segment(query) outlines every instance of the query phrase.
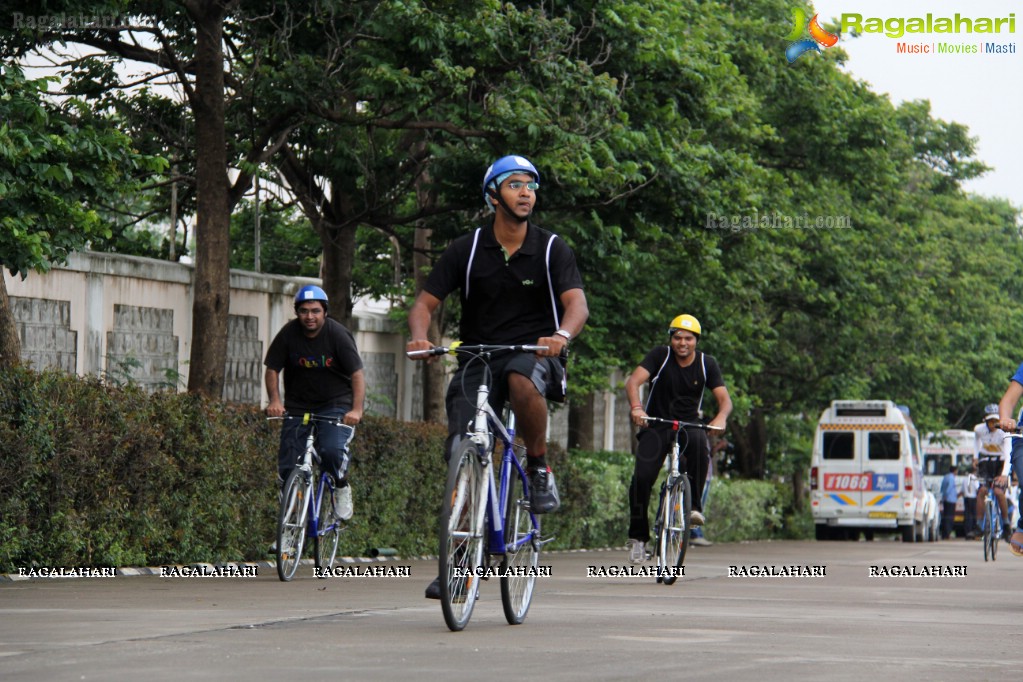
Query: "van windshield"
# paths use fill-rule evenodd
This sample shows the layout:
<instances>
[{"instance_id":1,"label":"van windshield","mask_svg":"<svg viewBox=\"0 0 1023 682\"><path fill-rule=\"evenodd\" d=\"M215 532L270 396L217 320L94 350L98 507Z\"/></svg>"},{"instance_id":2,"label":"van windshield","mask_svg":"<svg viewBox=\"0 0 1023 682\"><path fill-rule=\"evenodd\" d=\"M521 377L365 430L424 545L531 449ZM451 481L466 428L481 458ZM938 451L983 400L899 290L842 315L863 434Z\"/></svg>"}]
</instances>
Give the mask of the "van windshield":
<instances>
[{"instance_id":1,"label":"van windshield","mask_svg":"<svg viewBox=\"0 0 1023 682\"><path fill-rule=\"evenodd\" d=\"M924 473L927 475L941 475L943 471L947 473L952 464L952 454L927 454L925 457L925 469Z\"/></svg>"},{"instance_id":2,"label":"van windshield","mask_svg":"<svg viewBox=\"0 0 1023 682\"><path fill-rule=\"evenodd\" d=\"M854 433L850 432L823 432L823 459L853 460L854 456Z\"/></svg>"},{"instance_id":3,"label":"van windshield","mask_svg":"<svg viewBox=\"0 0 1023 682\"><path fill-rule=\"evenodd\" d=\"M901 434L897 432L872 432L868 434L868 459L875 460L898 460L900 456Z\"/></svg>"}]
</instances>

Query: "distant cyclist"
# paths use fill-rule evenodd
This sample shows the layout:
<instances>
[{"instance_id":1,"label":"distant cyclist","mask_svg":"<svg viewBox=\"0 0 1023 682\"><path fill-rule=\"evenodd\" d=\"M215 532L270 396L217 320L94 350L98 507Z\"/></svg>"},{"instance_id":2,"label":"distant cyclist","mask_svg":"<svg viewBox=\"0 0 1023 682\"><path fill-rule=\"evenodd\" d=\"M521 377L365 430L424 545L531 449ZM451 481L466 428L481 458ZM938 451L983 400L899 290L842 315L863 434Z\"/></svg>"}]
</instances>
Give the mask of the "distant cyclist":
<instances>
[{"instance_id":1,"label":"distant cyclist","mask_svg":"<svg viewBox=\"0 0 1023 682\"><path fill-rule=\"evenodd\" d=\"M266 414L278 418L287 412L297 416L307 413L336 418L351 427L359 423L363 415L365 392L363 364L351 332L339 322L327 316L329 298L321 287L310 285L301 288L293 301L297 318L285 324L272 341L265 359L265 380L269 401ZM335 514L344 521L353 515L352 495L345 472L340 470L350 431L322 421L317 423L317 448L326 469L336 480L338 487L335 497ZM303 424L301 419L284 420L281 434L278 461L278 484L280 488L303 453L311 424ZM284 399L280 393L280 375L283 371Z\"/></svg>"},{"instance_id":2,"label":"distant cyclist","mask_svg":"<svg viewBox=\"0 0 1023 682\"><path fill-rule=\"evenodd\" d=\"M1005 433L999 426L999 405L990 404L985 407L984 422L974 427L975 441L974 453L977 464L980 486L977 493L976 504L977 518L982 519L987 495L990 491L996 498L1002 519L1003 538L1008 542L1012 532L1010 525L1006 492L1010 467L1010 450L1011 444Z\"/></svg>"},{"instance_id":3,"label":"distant cyclist","mask_svg":"<svg viewBox=\"0 0 1023 682\"><path fill-rule=\"evenodd\" d=\"M667 424L646 422L647 416L698 423L705 389L709 389L717 402L718 412L708 425L724 429L733 406L716 359L695 349L703 331L699 321L691 315L679 315L668 324L669 345L653 347L625 382L625 389L631 408L631 420L640 428L633 475L629 491L630 517L628 536L629 561L637 564L646 561L645 543L650 539L649 514L648 508L652 489L665 458L672 447L675 434ZM702 499L710 459L706 433L700 428L689 428L677 435L685 449L682 453L684 466L693 492L691 522L693 526L702 526L704 522ZM650 384L645 406L640 397L640 388L646 383Z\"/></svg>"}]
</instances>

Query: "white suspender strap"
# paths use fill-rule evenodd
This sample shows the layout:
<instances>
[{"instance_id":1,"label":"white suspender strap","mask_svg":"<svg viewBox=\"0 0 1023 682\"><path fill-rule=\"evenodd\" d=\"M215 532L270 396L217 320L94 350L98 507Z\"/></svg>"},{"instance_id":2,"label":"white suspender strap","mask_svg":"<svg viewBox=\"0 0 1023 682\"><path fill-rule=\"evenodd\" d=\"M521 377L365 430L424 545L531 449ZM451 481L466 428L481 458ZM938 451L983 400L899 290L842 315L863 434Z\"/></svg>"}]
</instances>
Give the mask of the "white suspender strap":
<instances>
[{"instance_id":1,"label":"white suspender strap","mask_svg":"<svg viewBox=\"0 0 1023 682\"><path fill-rule=\"evenodd\" d=\"M653 391L658 380L663 370L672 354L670 346L665 346L667 351L664 360L657 373L651 381L650 384L650 388L648 392L644 406L644 410L646 410L652 397Z\"/></svg>"},{"instance_id":2,"label":"white suspender strap","mask_svg":"<svg viewBox=\"0 0 1023 682\"><path fill-rule=\"evenodd\" d=\"M560 329L560 322L557 309L555 293L553 287L550 266L550 261L552 246L556 235L552 234L548 242L545 255L545 260L549 290L553 314L554 318L555 330Z\"/></svg>"},{"instance_id":3,"label":"white suspender strap","mask_svg":"<svg viewBox=\"0 0 1023 682\"><path fill-rule=\"evenodd\" d=\"M703 390L701 390L699 403L697 409L698 414L702 408L702 403L704 395L706 383L706 371L705 354L701 352L700 354L701 360L701 364L703 379Z\"/></svg>"},{"instance_id":4,"label":"white suspender strap","mask_svg":"<svg viewBox=\"0 0 1023 682\"><path fill-rule=\"evenodd\" d=\"M466 269L464 289L464 295L467 300L469 296L470 284L470 273L480 233L482 229L478 227L474 234L472 245Z\"/></svg>"}]
</instances>

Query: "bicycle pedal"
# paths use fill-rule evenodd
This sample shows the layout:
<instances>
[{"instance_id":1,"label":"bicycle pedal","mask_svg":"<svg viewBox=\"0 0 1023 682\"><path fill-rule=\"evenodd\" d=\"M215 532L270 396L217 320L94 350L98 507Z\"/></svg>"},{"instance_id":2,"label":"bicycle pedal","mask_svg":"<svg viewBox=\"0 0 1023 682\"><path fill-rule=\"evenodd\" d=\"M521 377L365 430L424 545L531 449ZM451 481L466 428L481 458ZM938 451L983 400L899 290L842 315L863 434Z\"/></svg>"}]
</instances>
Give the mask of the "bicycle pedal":
<instances>
[{"instance_id":1,"label":"bicycle pedal","mask_svg":"<svg viewBox=\"0 0 1023 682\"><path fill-rule=\"evenodd\" d=\"M542 547L556 539L556 536L551 536L547 538L543 538L539 539L538 543L540 547Z\"/></svg>"}]
</instances>

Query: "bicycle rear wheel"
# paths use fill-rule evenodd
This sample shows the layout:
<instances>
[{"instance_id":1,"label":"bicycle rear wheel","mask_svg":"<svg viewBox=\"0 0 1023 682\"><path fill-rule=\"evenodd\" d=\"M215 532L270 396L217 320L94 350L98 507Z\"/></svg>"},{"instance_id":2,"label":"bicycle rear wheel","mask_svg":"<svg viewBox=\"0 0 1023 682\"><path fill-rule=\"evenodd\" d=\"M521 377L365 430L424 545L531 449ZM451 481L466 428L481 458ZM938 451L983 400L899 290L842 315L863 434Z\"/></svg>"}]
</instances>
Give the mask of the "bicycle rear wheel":
<instances>
[{"instance_id":1,"label":"bicycle rear wheel","mask_svg":"<svg viewBox=\"0 0 1023 682\"><path fill-rule=\"evenodd\" d=\"M284 487L278 521L276 566L280 581L290 581L294 575L301 558L305 539L308 507L307 498L307 474L299 469L294 469L288 478Z\"/></svg>"},{"instance_id":2,"label":"bicycle rear wheel","mask_svg":"<svg viewBox=\"0 0 1023 682\"><path fill-rule=\"evenodd\" d=\"M451 456L443 506L440 517L439 573L441 585L441 603L445 622L452 631L461 631L470 619L478 594L478 584L483 565L484 543L485 482L476 444L469 440L463 440Z\"/></svg>"},{"instance_id":3,"label":"bicycle rear wheel","mask_svg":"<svg viewBox=\"0 0 1023 682\"><path fill-rule=\"evenodd\" d=\"M317 531L314 541L314 552L316 559L316 567L322 571L332 567L338 550L340 530L340 522L334 515L333 486L326 476L321 476L320 480Z\"/></svg>"},{"instance_id":4,"label":"bicycle rear wheel","mask_svg":"<svg viewBox=\"0 0 1023 682\"><path fill-rule=\"evenodd\" d=\"M662 514L658 544L659 557L658 568L663 569L660 579L666 585L672 585L676 580L683 564L688 547L691 533L690 515L692 507L691 488L688 476L683 474L668 488L665 499L662 503Z\"/></svg>"},{"instance_id":5,"label":"bicycle rear wheel","mask_svg":"<svg viewBox=\"0 0 1023 682\"><path fill-rule=\"evenodd\" d=\"M529 511L527 492L529 488L525 477L519 477L516 469L513 480L522 484L512 484L505 516L505 554L501 564L501 591L503 608L507 622L513 625L523 623L531 603L538 566L540 550L540 528L539 519Z\"/></svg>"}]
</instances>

